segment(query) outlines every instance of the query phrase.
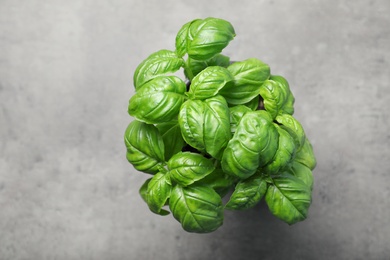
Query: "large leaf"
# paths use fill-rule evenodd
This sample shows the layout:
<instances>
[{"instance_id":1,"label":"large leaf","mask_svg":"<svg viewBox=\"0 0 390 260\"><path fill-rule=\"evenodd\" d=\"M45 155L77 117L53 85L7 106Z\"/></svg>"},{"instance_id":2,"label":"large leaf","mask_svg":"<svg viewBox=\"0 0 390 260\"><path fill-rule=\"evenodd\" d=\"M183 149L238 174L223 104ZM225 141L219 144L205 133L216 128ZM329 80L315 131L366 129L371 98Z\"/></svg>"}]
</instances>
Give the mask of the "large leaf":
<instances>
[{"instance_id":1,"label":"large leaf","mask_svg":"<svg viewBox=\"0 0 390 260\"><path fill-rule=\"evenodd\" d=\"M215 170L214 164L211 161L200 154L187 152L181 152L174 155L167 163L169 171L168 173L171 179L177 183L183 186L187 186L203 178Z\"/></svg>"},{"instance_id":2,"label":"large leaf","mask_svg":"<svg viewBox=\"0 0 390 260\"><path fill-rule=\"evenodd\" d=\"M317 163L316 160L313 150L313 148L310 142L306 136L304 143L302 147L297 153L295 159L296 161L301 163L305 165L311 170L313 170L316 166Z\"/></svg>"},{"instance_id":3,"label":"large leaf","mask_svg":"<svg viewBox=\"0 0 390 260\"><path fill-rule=\"evenodd\" d=\"M181 224L184 230L189 232L204 233L211 232L215 230L223 224L223 207L221 198L212 188L205 186L195 185L184 187L177 185L173 188L169 202L169 206L173 215Z\"/></svg>"},{"instance_id":4,"label":"large leaf","mask_svg":"<svg viewBox=\"0 0 390 260\"><path fill-rule=\"evenodd\" d=\"M203 101L199 100L188 100L183 104L179 116L179 123L184 140L191 146L201 151L206 152L215 158L220 158L223 150L226 146L231 136L230 127L230 116L226 101L222 96L217 95L217 96L207 99Z\"/></svg>"},{"instance_id":5,"label":"large leaf","mask_svg":"<svg viewBox=\"0 0 390 260\"><path fill-rule=\"evenodd\" d=\"M242 210L251 208L255 206L262 198L266 194L268 184L265 178L262 174L256 174L245 180L240 180L235 187L235 189L230 198L228 202L224 207L231 210Z\"/></svg>"},{"instance_id":6,"label":"large leaf","mask_svg":"<svg viewBox=\"0 0 390 260\"><path fill-rule=\"evenodd\" d=\"M201 99L201 100L213 97L217 95L220 89L221 89L229 82L233 80L233 78L229 71L225 68L217 66L210 66L203 70L198 75L194 77L191 83L190 89L188 92L188 97L191 99Z\"/></svg>"},{"instance_id":7,"label":"large leaf","mask_svg":"<svg viewBox=\"0 0 390 260\"><path fill-rule=\"evenodd\" d=\"M297 119L295 119L292 115L286 114L281 114L276 117L276 121L280 124L282 128L288 132L293 138L295 142L296 146L296 150L299 151L304 144L306 138L304 130L302 126Z\"/></svg>"},{"instance_id":8,"label":"large leaf","mask_svg":"<svg viewBox=\"0 0 390 260\"><path fill-rule=\"evenodd\" d=\"M130 99L129 104L128 111L131 116L133 116L139 120L151 124L156 124L170 121L176 118L179 112L181 106L185 98L184 93L186 90L186 85L181 79L175 76L159 76L144 84L142 88Z\"/></svg>"},{"instance_id":9,"label":"large leaf","mask_svg":"<svg viewBox=\"0 0 390 260\"><path fill-rule=\"evenodd\" d=\"M220 54L215 55L215 56L208 60L204 61L195 60L190 58L187 59L188 66L191 71L192 75L195 76L208 67L213 66L217 66L221 67L226 68L230 65L230 58L227 56ZM186 70L185 72L187 77L189 78L189 74Z\"/></svg>"},{"instance_id":10,"label":"large leaf","mask_svg":"<svg viewBox=\"0 0 390 260\"><path fill-rule=\"evenodd\" d=\"M270 74L270 69L268 65L259 60L254 58L251 58L246 60L232 63L228 68L228 69L234 78L234 84L230 84L223 88L219 93L224 96L230 105L231 104L236 105L240 104L244 104L252 100L259 95L259 90L261 85L269 78Z\"/></svg>"},{"instance_id":11,"label":"large leaf","mask_svg":"<svg viewBox=\"0 0 390 260\"><path fill-rule=\"evenodd\" d=\"M173 120L168 122L159 124L156 125L162 136L164 142L165 150L165 156L166 160L168 160L175 154L181 151L185 144L184 140L182 137L180 127L177 120Z\"/></svg>"},{"instance_id":12,"label":"large leaf","mask_svg":"<svg viewBox=\"0 0 390 260\"><path fill-rule=\"evenodd\" d=\"M296 149L294 140L288 132L282 128L275 124L276 129L277 128L279 135L279 141L278 148L271 162L264 167L264 171L268 173L269 174L274 174L279 172L279 170L286 166L293 158L295 154Z\"/></svg>"},{"instance_id":13,"label":"large leaf","mask_svg":"<svg viewBox=\"0 0 390 260\"><path fill-rule=\"evenodd\" d=\"M162 208L165 204L170 196L172 187L169 179L166 173L160 172L153 176L153 177L149 182L147 187L146 196L146 201L148 205L150 210L155 213L161 215L167 215L168 212Z\"/></svg>"},{"instance_id":14,"label":"large leaf","mask_svg":"<svg viewBox=\"0 0 390 260\"><path fill-rule=\"evenodd\" d=\"M163 75L167 73L173 73L177 71L182 67L184 63L183 59L177 56L175 52L168 50L161 50L152 54L147 58L139 65L135 71L133 79L134 87L138 90L148 81L158 76Z\"/></svg>"},{"instance_id":15,"label":"large leaf","mask_svg":"<svg viewBox=\"0 0 390 260\"><path fill-rule=\"evenodd\" d=\"M189 57L196 60L207 60L211 58L222 51L235 36L235 31L231 24L227 21L222 19L214 18L210 17L202 20L196 20L191 23L188 29L187 36L187 52Z\"/></svg>"},{"instance_id":16,"label":"large leaf","mask_svg":"<svg viewBox=\"0 0 390 260\"><path fill-rule=\"evenodd\" d=\"M243 116L232 138L229 142L223 154L221 165L223 170L227 173L242 179L246 179L255 173L258 168L264 166L272 159L276 152L278 145L278 132L273 123L272 124L272 119L266 111L249 111Z\"/></svg>"},{"instance_id":17,"label":"large leaf","mask_svg":"<svg viewBox=\"0 0 390 260\"><path fill-rule=\"evenodd\" d=\"M138 121L134 119L128 126L125 132L124 140L127 150L127 158L129 162L133 165L135 169L148 173L157 173L159 169L164 163L164 145L162 137L158 130L155 126L146 124Z\"/></svg>"},{"instance_id":18,"label":"large leaf","mask_svg":"<svg viewBox=\"0 0 390 260\"><path fill-rule=\"evenodd\" d=\"M266 202L272 214L290 225L303 220L306 219L308 213L308 209L311 203L311 190L303 181L296 177L290 174L280 174L282 175L273 176L273 185L269 185L265 198Z\"/></svg>"}]
</instances>

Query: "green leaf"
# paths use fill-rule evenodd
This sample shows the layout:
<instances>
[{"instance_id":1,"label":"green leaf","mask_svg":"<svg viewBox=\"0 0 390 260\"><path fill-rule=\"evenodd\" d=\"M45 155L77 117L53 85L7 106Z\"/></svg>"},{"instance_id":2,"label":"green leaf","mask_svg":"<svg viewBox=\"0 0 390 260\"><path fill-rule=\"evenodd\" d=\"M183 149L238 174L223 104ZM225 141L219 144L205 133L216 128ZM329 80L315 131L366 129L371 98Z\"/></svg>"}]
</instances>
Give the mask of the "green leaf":
<instances>
[{"instance_id":1,"label":"green leaf","mask_svg":"<svg viewBox=\"0 0 390 260\"><path fill-rule=\"evenodd\" d=\"M294 111L294 105L295 99L290 89L288 81L283 77L278 75L271 75L270 78L270 80L272 80L281 84L282 88L286 90L287 96L285 103L283 107L283 112L288 114L293 115Z\"/></svg>"},{"instance_id":2,"label":"green leaf","mask_svg":"<svg viewBox=\"0 0 390 260\"><path fill-rule=\"evenodd\" d=\"M230 84L221 90L220 94L224 96L229 104L237 105L240 104L244 104L252 100L259 95L259 89L262 84L269 78L270 74L270 69L268 65L259 60L254 58L251 58L246 60L232 63L228 68L228 69L234 78L234 84Z\"/></svg>"},{"instance_id":3,"label":"green leaf","mask_svg":"<svg viewBox=\"0 0 390 260\"><path fill-rule=\"evenodd\" d=\"M159 76L144 84L142 88L131 98L129 102L128 113L141 121L151 124L161 123L170 121L176 118L179 112L181 106L185 98L184 93L186 90L186 85L181 79L175 76Z\"/></svg>"},{"instance_id":4,"label":"green leaf","mask_svg":"<svg viewBox=\"0 0 390 260\"><path fill-rule=\"evenodd\" d=\"M172 180L179 184L183 186L187 186L203 178L215 170L214 164L211 161L200 154L187 152L181 152L174 155L168 162L169 175Z\"/></svg>"},{"instance_id":5,"label":"green leaf","mask_svg":"<svg viewBox=\"0 0 390 260\"><path fill-rule=\"evenodd\" d=\"M225 68L217 66L211 66L201 71L198 75L194 77L191 83L190 89L188 92L188 97L191 99L201 99L201 100L213 97L217 95L220 89L221 89L229 82L233 80L233 78L229 71Z\"/></svg>"},{"instance_id":6,"label":"green leaf","mask_svg":"<svg viewBox=\"0 0 390 260\"><path fill-rule=\"evenodd\" d=\"M311 171L308 167L301 163L296 161L293 161L290 169L288 172L292 174L299 179L305 183L310 189L311 191L313 188L313 176Z\"/></svg>"},{"instance_id":7,"label":"green leaf","mask_svg":"<svg viewBox=\"0 0 390 260\"><path fill-rule=\"evenodd\" d=\"M308 209L311 203L311 192L309 187L302 181L296 177L292 175L288 174L281 174L273 177L273 183L275 184L269 186L265 198L266 202L269 208L273 215L282 220L290 225L303 220L306 219L308 213Z\"/></svg>"},{"instance_id":8,"label":"green leaf","mask_svg":"<svg viewBox=\"0 0 390 260\"><path fill-rule=\"evenodd\" d=\"M302 147L297 153L295 159L298 162L302 163L302 164L307 166L310 170L313 170L316 166L317 163L316 160L314 153L313 148L307 137L306 136L304 143Z\"/></svg>"},{"instance_id":9,"label":"green leaf","mask_svg":"<svg viewBox=\"0 0 390 260\"><path fill-rule=\"evenodd\" d=\"M221 165L223 170L227 173L240 178L245 179L253 175L259 167L266 165L275 155L278 145L278 132L273 123L272 124L272 119L266 111L249 111L243 116L232 138L229 142L223 154Z\"/></svg>"},{"instance_id":10,"label":"green leaf","mask_svg":"<svg viewBox=\"0 0 390 260\"><path fill-rule=\"evenodd\" d=\"M214 18L210 17L202 20L196 20L192 22L188 29L187 40L187 52L189 57L196 60L207 60L211 58L222 51L235 36L235 32L233 27L229 22L222 19Z\"/></svg>"},{"instance_id":11,"label":"green leaf","mask_svg":"<svg viewBox=\"0 0 390 260\"><path fill-rule=\"evenodd\" d=\"M284 111L282 109L286 102L288 94L281 84L275 81L271 80L267 80L261 85L260 90L260 95L262 96L264 104L265 109L269 112L273 119L279 114L280 114Z\"/></svg>"},{"instance_id":12,"label":"green leaf","mask_svg":"<svg viewBox=\"0 0 390 260\"><path fill-rule=\"evenodd\" d=\"M198 184L210 187L214 189L221 197L225 196L230 189L232 187L236 180L232 176L225 174L222 170L222 169L217 168L211 173L202 179L196 182L196 184Z\"/></svg>"},{"instance_id":13,"label":"green leaf","mask_svg":"<svg viewBox=\"0 0 390 260\"><path fill-rule=\"evenodd\" d=\"M139 190L139 193L142 199L146 202L147 202L147 191L148 185L152 178L150 178L146 180L142 185Z\"/></svg>"},{"instance_id":14,"label":"green leaf","mask_svg":"<svg viewBox=\"0 0 390 260\"><path fill-rule=\"evenodd\" d=\"M224 98L218 95L216 96L202 101L200 100L187 100L181 108L179 116L179 123L184 140L191 146L203 152L206 152L215 158L220 158L223 150L226 146L231 137L230 126L230 119L229 110L226 102Z\"/></svg>"},{"instance_id":15,"label":"green leaf","mask_svg":"<svg viewBox=\"0 0 390 260\"><path fill-rule=\"evenodd\" d=\"M160 172L153 176L153 177L148 184L146 194L146 201L148 205L150 210L155 213L161 215L167 215L167 211L162 209L165 204L170 196L172 187L169 179L168 179L166 174Z\"/></svg>"},{"instance_id":16,"label":"green leaf","mask_svg":"<svg viewBox=\"0 0 390 260\"><path fill-rule=\"evenodd\" d=\"M280 124L282 128L288 132L293 138L295 142L296 146L296 151L299 151L304 144L306 138L304 130L302 126L299 122L299 121L295 119L292 115L286 114L281 114L276 117L276 121Z\"/></svg>"},{"instance_id":17,"label":"green leaf","mask_svg":"<svg viewBox=\"0 0 390 260\"><path fill-rule=\"evenodd\" d=\"M296 149L294 140L287 131L275 124L276 129L278 130L279 136L279 141L278 148L273 158L270 163L269 163L264 167L264 171L268 173L269 174L275 174L279 172L279 170L286 166L293 158L295 154Z\"/></svg>"},{"instance_id":18,"label":"green leaf","mask_svg":"<svg viewBox=\"0 0 390 260\"><path fill-rule=\"evenodd\" d=\"M266 193L268 184L263 175L259 174L256 174L245 180L242 180L239 182L237 184L234 191L225 207L226 208L232 210L241 210L248 209L254 207L258 203L259 203L262 198Z\"/></svg>"},{"instance_id":19,"label":"green leaf","mask_svg":"<svg viewBox=\"0 0 390 260\"><path fill-rule=\"evenodd\" d=\"M252 110L252 111L259 110L261 109L259 109L260 103L260 95L258 95L250 101L244 104L246 106Z\"/></svg>"},{"instance_id":20,"label":"green leaf","mask_svg":"<svg viewBox=\"0 0 390 260\"><path fill-rule=\"evenodd\" d=\"M156 125L156 126L161 134L164 142L165 150L165 156L166 160L168 160L175 154L181 151L185 144L184 140L182 137L180 127L177 120L173 120L165 123L161 123Z\"/></svg>"},{"instance_id":21,"label":"green leaf","mask_svg":"<svg viewBox=\"0 0 390 260\"><path fill-rule=\"evenodd\" d=\"M148 173L157 173L159 169L164 163L164 145L163 140L158 130L155 126L146 124L138 121L134 119L128 126L125 132L124 140L127 150L127 159L137 170Z\"/></svg>"},{"instance_id":22,"label":"green leaf","mask_svg":"<svg viewBox=\"0 0 390 260\"><path fill-rule=\"evenodd\" d=\"M187 62L189 67L191 70L193 76L195 76L201 72L203 70L208 67L213 66L219 66L225 68L227 68L230 64L230 58L227 56L220 54L216 55L210 59L205 61L200 61L189 58L188 58ZM185 71L187 78L189 78L187 74L189 74Z\"/></svg>"},{"instance_id":23,"label":"green leaf","mask_svg":"<svg viewBox=\"0 0 390 260\"><path fill-rule=\"evenodd\" d=\"M176 37L175 45L176 47L176 53L178 57L183 57L187 52L187 41L189 28L193 22L200 20L199 19L195 19L195 20L189 22L183 25L181 29L179 31Z\"/></svg>"},{"instance_id":24,"label":"green leaf","mask_svg":"<svg viewBox=\"0 0 390 260\"><path fill-rule=\"evenodd\" d=\"M184 230L189 232L206 233L214 231L223 224L223 207L221 198L211 187L194 185L186 187L182 187L177 185L173 188L169 202L169 206L172 213L176 220L180 222Z\"/></svg>"},{"instance_id":25,"label":"green leaf","mask_svg":"<svg viewBox=\"0 0 390 260\"><path fill-rule=\"evenodd\" d=\"M239 105L232 107L228 110L230 110L230 125L231 131L233 134L236 130L238 125L245 113L252 111L251 109L246 106L242 105Z\"/></svg>"},{"instance_id":26,"label":"green leaf","mask_svg":"<svg viewBox=\"0 0 390 260\"><path fill-rule=\"evenodd\" d=\"M152 54L141 63L136 69L134 74L133 81L136 90L139 90L145 83L154 78L168 73L173 73L179 70L184 64L184 60L177 56L175 52L168 50L161 50Z\"/></svg>"}]
</instances>

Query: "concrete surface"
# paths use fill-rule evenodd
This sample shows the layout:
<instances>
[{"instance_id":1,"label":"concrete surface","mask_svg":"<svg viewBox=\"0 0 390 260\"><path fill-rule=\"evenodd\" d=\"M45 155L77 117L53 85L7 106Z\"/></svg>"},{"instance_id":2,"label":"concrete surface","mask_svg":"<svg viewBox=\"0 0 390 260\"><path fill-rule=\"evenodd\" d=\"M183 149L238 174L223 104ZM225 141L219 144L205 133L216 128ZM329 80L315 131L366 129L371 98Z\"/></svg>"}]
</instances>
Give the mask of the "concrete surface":
<instances>
[{"instance_id":1,"label":"concrete surface","mask_svg":"<svg viewBox=\"0 0 390 260\"><path fill-rule=\"evenodd\" d=\"M390 63L390 4L388 0L368 1L308 1L237 0L222 1L198 0L194 1L76 0L70 1L0 0L0 259L261 259L390 259L390 253ZM122 135L131 118L127 114L127 102L133 93L132 74L137 65L152 52L165 48L173 50L175 34L186 21L210 16L225 18L235 26L237 37L224 52L235 60L257 57L270 64L273 73L284 75L289 81L296 98L296 116L302 123L315 148L318 160L312 206L308 220L290 227L271 216L264 204L246 212L226 212L224 226L214 233L203 235L185 233L172 217L161 217L151 214L138 195L138 188L148 176L137 172L126 162Z\"/></svg>"}]
</instances>

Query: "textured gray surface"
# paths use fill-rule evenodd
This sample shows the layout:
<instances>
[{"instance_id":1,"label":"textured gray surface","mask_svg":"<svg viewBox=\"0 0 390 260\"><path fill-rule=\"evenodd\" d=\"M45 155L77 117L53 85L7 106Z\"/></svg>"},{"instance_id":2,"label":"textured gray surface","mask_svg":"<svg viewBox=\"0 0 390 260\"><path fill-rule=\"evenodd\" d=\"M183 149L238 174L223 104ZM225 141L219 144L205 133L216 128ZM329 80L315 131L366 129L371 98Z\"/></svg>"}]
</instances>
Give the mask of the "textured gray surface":
<instances>
[{"instance_id":1,"label":"textured gray surface","mask_svg":"<svg viewBox=\"0 0 390 260\"><path fill-rule=\"evenodd\" d=\"M212 1L208 0L186 1L124 1L83 0L65 1L40 1L0 0L0 259L330 259L390 259L390 114L390 4L389 0L361 1ZM285 75L296 97L296 116L302 123L315 148L318 161L312 205L308 219L291 227L271 216L264 204L246 212L227 212L224 226L214 233L203 235L185 233L172 217L160 217L150 213L137 194L138 188L147 176L137 172L126 162L122 135L131 118L127 114L127 102L132 93L132 72L147 55L159 49L173 49L175 34L182 24L192 19L207 16L225 18L235 26L237 37L224 52L236 60L257 57L268 63L274 74Z\"/></svg>"}]
</instances>

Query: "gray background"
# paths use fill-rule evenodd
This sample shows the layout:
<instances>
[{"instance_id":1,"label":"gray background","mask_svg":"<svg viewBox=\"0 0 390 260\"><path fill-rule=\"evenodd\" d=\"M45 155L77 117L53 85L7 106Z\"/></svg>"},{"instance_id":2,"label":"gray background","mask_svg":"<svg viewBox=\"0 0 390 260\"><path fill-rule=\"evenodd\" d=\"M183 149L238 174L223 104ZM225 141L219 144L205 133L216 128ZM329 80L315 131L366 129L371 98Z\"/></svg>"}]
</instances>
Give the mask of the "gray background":
<instances>
[{"instance_id":1,"label":"gray background","mask_svg":"<svg viewBox=\"0 0 390 260\"><path fill-rule=\"evenodd\" d=\"M390 259L390 219L390 115L390 0L369 1L271 1L218 1L204 0L189 1L157 0L152 1L118 0L38 1L0 0L0 259ZM186 21L210 16L228 19L236 29L237 36L224 52L235 60L257 57L270 65L272 73L286 76L296 99L296 116L301 122L314 146L319 164L313 173L316 181L308 220L289 227L272 216L264 203L245 212L226 212L224 226L214 233L203 235L185 233L173 217L160 217L151 213L138 195L138 188L148 176L138 172L126 161L123 134L127 125L132 119L127 113L128 100L133 93L132 76L137 65L151 53L160 49L173 49L176 33Z\"/></svg>"}]
</instances>

